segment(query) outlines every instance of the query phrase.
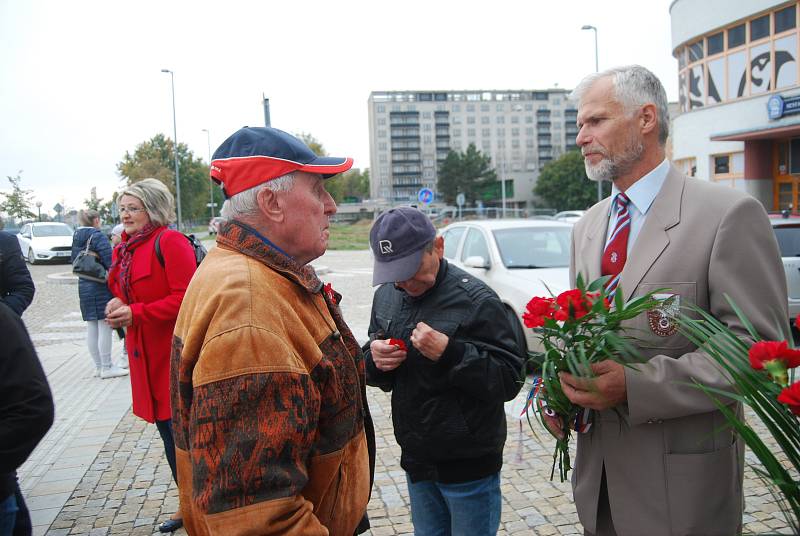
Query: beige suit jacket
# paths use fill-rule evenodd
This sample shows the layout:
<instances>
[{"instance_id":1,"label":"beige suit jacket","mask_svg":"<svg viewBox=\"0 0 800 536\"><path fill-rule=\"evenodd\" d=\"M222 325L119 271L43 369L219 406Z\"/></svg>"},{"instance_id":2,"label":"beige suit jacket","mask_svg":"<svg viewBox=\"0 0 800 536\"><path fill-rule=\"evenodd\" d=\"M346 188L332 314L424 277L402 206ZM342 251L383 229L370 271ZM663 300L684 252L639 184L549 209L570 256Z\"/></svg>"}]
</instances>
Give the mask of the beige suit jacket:
<instances>
[{"instance_id":1,"label":"beige suit jacket","mask_svg":"<svg viewBox=\"0 0 800 536\"><path fill-rule=\"evenodd\" d=\"M595 413L595 424L588 434L578 434L577 453L572 477L574 496L580 520L588 531L595 533L601 475L605 465L610 507L615 528L619 536L733 535L739 530L742 518L743 444L728 430L720 431L726 420L706 395L690 385L695 380L720 389L729 385L711 359L678 333L660 337L651 328L644 314L628 325L639 338L638 348L647 362L626 369L627 403L617 408L623 419L612 410ZM727 293L744 311L763 338L778 339L777 325L788 330L787 291L783 268L775 239L763 206L753 197L728 187L685 177L672 167L630 252L619 283L626 298L664 287L679 295L681 306L696 304L738 332L747 333L724 297ZM576 272L591 281L601 276L601 258L607 233L610 199L606 199L591 208L573 229L570 275L574 286Z\"/></svg>"}]
</instances>

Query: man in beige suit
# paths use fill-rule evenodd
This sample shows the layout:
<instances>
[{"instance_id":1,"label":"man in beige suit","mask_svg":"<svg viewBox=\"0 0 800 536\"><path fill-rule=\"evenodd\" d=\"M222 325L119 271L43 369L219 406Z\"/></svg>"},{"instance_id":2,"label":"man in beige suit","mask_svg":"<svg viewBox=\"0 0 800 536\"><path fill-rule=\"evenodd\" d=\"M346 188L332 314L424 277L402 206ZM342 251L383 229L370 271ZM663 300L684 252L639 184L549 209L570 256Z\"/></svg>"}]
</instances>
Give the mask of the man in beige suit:
<instances>
[{"instance_id":1,"label":"man in beige suit","mask_svg":"<svg viewBox=\"0 0 800 536\"><path fill-rule=\"evenodd\" d=\"M725 420L710 398L692 385L696 381L721 390L731 387L711 360L678 332L674 317L677 308L695 304L744 336L745 330L725 298L726 293L741 307L763 338L778 338L776 326L788 317L785 278L777 246L763 206L754 198L732 188L683 176L665 158L664 148L669 128L666 97L661 83L650 71L636 65L591 75L582 81L573 94L579 103L577 144L581 147L590 179L613 181L612 196L593 206L574 228L570 271L573 284L579 272L589 281L619 272L616 288L627 298L659 289L660 307L630 322L645 363L626 367L609 360L593 366L596 377L588 381L564 373L561 378L566 395L575 403L593 410L593 425L587 433L578 434L577 454L572 479L576 506L586 534L632 536L731 535L740 530L742 518L743 443L725 426Z\"/></svg>"}]
</instances>

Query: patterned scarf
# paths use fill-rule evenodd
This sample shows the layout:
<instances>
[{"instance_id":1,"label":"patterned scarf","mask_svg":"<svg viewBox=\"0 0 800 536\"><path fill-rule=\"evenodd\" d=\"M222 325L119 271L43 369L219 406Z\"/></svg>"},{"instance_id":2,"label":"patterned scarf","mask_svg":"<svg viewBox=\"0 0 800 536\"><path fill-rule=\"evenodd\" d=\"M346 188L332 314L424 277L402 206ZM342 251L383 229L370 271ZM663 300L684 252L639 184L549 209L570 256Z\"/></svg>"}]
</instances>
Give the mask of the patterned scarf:
<instances>
[{"instance_id":1,"label":"patterned scarf","mask_svg":"<svg viewBox=\"0 0 800 536\"><path fill-rule=\"evenodd\" d=\"M115 262L112 264L111 271L117 273L116 277L124 294L126 304L131 304L131 290L130 273L133 256L133 251L143 243L146 242L155 231L163 229L163 226L156 226L151 223L147 223L139 232L129 236L123 232L123 240L118 246L118 254Z\"/></svg>"}]
</instances>

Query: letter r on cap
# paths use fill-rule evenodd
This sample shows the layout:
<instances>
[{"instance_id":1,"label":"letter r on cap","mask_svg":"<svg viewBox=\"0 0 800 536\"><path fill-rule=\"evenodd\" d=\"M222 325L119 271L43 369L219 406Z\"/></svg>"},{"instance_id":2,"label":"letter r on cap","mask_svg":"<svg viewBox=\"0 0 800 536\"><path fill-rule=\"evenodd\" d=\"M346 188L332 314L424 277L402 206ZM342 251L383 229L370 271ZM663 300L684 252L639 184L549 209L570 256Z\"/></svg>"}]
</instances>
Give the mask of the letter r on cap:
<instances>
[{"instance_id":1,"label":"letter r on cap","mask_svg":"<svg viewBox=\"0 0 800 536\"><path fill-rule=\"evenodd\" d=\"M381 254L385 255L386 254L393 253L391 241L385 240L381 240L380 242L379 240L379 245Z\"/></svg>"}]
</instances>

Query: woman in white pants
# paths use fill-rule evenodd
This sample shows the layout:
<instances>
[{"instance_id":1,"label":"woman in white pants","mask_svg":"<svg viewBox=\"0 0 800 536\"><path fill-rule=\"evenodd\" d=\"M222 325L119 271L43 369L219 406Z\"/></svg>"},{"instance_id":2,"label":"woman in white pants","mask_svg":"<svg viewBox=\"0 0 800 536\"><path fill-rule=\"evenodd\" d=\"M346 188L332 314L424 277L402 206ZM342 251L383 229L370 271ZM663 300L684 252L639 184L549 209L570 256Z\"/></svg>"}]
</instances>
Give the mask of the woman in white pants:
<instances>
[{"instance_id":1,"label":"woman in white pants","mask_svg":"<svg viewBox=\"0 0 800 536\"><path fill-rule=\"evenodd\" d=\"M106 284L79 278L79 295L82 317L87 323L87 346L95 364L95 376L105 379L128 375L128 371L114 364L111 357L112 337L112 330L105 320L105 307L112 296ZM100 263L108 269L111 264L111 245L108 239L100 229L100 220L98 212L94 210L81 210L78 215L79 225L73 236L72 255L73 262L80 251L87 249L95 256Z\"/></svg>"}]
</instances>

